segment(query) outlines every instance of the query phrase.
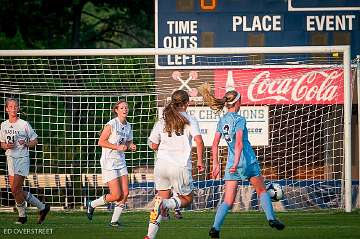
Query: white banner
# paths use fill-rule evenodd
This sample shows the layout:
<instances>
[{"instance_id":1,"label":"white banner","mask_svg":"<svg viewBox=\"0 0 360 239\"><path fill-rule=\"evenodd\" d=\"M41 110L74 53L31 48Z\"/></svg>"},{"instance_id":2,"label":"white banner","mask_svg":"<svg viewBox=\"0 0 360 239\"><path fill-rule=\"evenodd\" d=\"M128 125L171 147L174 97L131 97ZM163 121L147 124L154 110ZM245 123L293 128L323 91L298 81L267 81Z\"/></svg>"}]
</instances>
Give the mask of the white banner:
<instances>
[{"instance_id":1,"label":"white banner","mask_svg":"<svg viewBox=\"0 0 360 239\"><path fill-rule=\"evenodd\" d=\"M269 123L268 106L242 106L240 109L239 114L246 118L247 123L247 127L249 134L249 140L252 146L267 146L269 143L269 131L268 127ZM216 130L217 123L220 116L216 114L208 107L188 107L187 111L191 115L195 117L199 122L201 132L204 142L205 146L211 146ZM224 147L227 143L223 140L221 140L220 145ZM159 115L162 115L163 108L159 108Z\"/></svg>"}]
</instances>

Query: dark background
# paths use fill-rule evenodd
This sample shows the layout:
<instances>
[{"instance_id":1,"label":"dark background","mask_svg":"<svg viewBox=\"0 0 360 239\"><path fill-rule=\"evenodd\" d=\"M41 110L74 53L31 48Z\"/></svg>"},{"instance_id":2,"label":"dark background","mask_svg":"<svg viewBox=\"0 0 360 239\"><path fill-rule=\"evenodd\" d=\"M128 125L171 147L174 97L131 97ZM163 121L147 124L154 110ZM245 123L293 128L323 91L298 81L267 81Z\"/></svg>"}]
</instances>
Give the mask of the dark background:
<instances>
[{"instance_id":1,"label":"dark background","mask_svg":"<svg viewBox=\"0 0 360 239\"><path fill-rule=\"evenodd\" d=\"M58 0L0 0L0 49L54 49L77 48L119 48L150 47L154 47L154 2L150 0Z\"/></svg>"}]
</instances>

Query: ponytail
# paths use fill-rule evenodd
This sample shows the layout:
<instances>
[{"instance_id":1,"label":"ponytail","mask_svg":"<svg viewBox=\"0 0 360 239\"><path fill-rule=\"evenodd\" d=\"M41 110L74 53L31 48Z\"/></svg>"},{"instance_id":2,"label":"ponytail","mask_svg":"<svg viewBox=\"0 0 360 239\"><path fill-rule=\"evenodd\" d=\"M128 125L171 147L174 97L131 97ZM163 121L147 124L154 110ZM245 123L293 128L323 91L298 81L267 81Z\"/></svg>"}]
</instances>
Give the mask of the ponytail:
<instances>
[{"instance_id":1,"label":"ponytail","mask_svg":"<svg viewBox=\"0 0 360 239\"><path fill-rule=\"evenodd\" d=\"M221 112L226 104L227 108L231 108L237 101L241 99L240 93L234 90L226 92L226 93L223 98L220 99L215 97L211 92L211 88L209 84L207 83L203 83L198 89L199 92L203 97L204 102L213 110L217 113Z\"/></svg>"},{"instance_id":2,"label":"ponytail","mask_svg":"<svg viewBox=\"0 0 360 239\"><path fill-rule=\"evenodd\" d=\"M170 138L173 132L177 134L182 134L184 133L184 129L186 124L189 124L189 120L179 112L179 108L183 107L189 102L189 98L188 93L182 90L177 90L172 94L171 101L164 109L163 113L163 117L165 122L165 132L167 132Z\"/></svg>"}]
</instances>

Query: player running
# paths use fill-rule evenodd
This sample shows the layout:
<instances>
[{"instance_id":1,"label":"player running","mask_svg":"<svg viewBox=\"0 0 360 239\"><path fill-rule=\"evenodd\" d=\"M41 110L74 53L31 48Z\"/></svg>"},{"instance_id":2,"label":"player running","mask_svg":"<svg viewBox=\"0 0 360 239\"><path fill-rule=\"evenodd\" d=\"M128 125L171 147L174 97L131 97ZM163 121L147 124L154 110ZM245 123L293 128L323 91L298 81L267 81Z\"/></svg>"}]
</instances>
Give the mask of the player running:
<instances>
[{"instance_id":1,"label":"player running","mask_svg":"<svg viewBox=\"0 0 360 239\"><path fill-rule=\"evenodd\" d=\"M114 106L112 110L116 117L111 120L105 125L98 142L98 145L102 147L101 164L103 181L109 186L110 193L104 195L93 201L88 201L87 208L87 216L89 220L92 220L95 208L99 206L105 205L111 202L116 202L115 207L109 226L118 227L119 223L118 221L125 207L129 192L128 181L128 174L124 152L127 150L136 151L136 146L133 142L133 134L131 126L127 119L129 110L127 102L123 100L119 100Z\"/></svg>"},{"instance_id":2,"label":"player running","mask_svg":"<svg viewBox=\"0 0 360 239\"><path fill-rule=\"evenodd\" d=\"M199 172L204 171L203 160L203 155L204 145L197 120L193 117L187 114L186 110L189 104L189 96L187 92L182 90L176 90L171 97L171 102L164 108L163 117L154 126L149 138L150 147L157 152L157 159L155 162L154 174L155 186L158 194L155 198L155 204L153 209L150 213L150 217L147 235L143 238L148 239L155 239L162 218L161 211L163 210L187 207L191 203L193 198L192 159L191 155L192 143L192 139L194 139L197 147L197 167ZM173 189L174 195L169 198Z\"/></svg>"},{"instance_id":3,"label":"player running","mask_svg":"<svg viewBox=\"0 0 360 239\"><path fill-rule=\"evenodd\" d=\"M23 191L23 185L25 177L29 174L30 161L29 154L29 148L34 148L38 142L37 138L38 136L27 121L22 120L18 116L19 108L18 101L12 98L7 98L5 105L5 110L8 115L8 120L1 123L0 140L1 146L6 152L9 179L12 195L14 196L19 217L16 224L24 224L27 222L26 207L26 201L40 210L38 220L38 224L42 224L44 221L46 216L50 210L50 206L41 202L41 201L29 192Z\"/></svg>"},{"instance_id":4,"label":"player running","mask_svg":"<svg viewBox=\"0 0 360 239\"><path fill-rule=\"evenodd\" d=\"M199 91L210 108L218 112L226 106L227 112L219 119L212 146L213 167L212 172L213 179L220 174L220 165L218 159L218 147L221 137L224 138L228 146L227 164L226 164L224 180L225 180L224 195L224 200L218 208L216 214L213 225L209 233L210 238L219 238L221 227L228 212L232 208L237 192L239 180L249 180L252 185L255 189L260 201L261 206L264 211L270 226L274 227L278 230L283 230L285 225L276 219L271 200L269 195L266 190L258 161L248 139L248 132L245 118L238 114L241 104L241 95L236 91L232 90L227 92L222 99L218 99L210 94L210 87L207 83L199 87Z\"/></svg>"}]
</instances>

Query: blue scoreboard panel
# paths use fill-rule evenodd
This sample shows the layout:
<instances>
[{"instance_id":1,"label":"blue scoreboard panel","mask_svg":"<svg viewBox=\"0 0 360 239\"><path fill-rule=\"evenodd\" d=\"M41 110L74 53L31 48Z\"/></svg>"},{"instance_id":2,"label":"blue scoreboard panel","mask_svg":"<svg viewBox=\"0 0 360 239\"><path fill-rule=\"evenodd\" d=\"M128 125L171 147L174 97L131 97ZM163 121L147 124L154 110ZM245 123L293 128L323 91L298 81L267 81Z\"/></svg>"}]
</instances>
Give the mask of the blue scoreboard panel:
<instances>
[{"instance_id":1,"label":"blue scoreboard panel","mask_svg":"<svg viewBox=\"0 0 360 239\"><path fill-rule=\"evenodd\" d=\"M285 46L328 45L351 45L353 59L360 51L360 0L156 0L156 43L158 48L186 48L209 47L239 47L272 46L281 47ZM169 56L159 62L159 66L188 65L196 65L195 56Z\"/></svg>"}]
</instances>

